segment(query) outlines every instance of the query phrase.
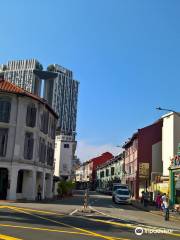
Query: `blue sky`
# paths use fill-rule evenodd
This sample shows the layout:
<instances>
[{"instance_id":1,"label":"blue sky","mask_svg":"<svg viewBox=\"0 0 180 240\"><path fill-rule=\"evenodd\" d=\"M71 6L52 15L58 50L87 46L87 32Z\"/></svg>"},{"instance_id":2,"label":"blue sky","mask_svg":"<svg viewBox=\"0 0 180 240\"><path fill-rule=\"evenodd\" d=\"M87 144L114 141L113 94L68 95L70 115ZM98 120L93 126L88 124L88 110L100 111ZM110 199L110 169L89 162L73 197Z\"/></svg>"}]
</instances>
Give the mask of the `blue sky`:
<instances>
[{"instance_id":1,"label":"blue sky","mask_svg":"<svg viewBox=\"0 0 180 240\"><path fill-rule=\"evenodd\" d=\"M86 0L33 0L29 1L15 0L1 1L0 40L0 63L4 63L8 60L13 59L36 58L45 66L51 63L58 63L73 70L75 78L80 81L77 127L79 144L78 153L83 160L107 149L117 153L116 144L120 145L138 129L153 122L163 114L154 109L159 106L180 110L180 96L179 92L180 78L180 13L180 1L162 0Z\"/></svg>"}]
</instances>

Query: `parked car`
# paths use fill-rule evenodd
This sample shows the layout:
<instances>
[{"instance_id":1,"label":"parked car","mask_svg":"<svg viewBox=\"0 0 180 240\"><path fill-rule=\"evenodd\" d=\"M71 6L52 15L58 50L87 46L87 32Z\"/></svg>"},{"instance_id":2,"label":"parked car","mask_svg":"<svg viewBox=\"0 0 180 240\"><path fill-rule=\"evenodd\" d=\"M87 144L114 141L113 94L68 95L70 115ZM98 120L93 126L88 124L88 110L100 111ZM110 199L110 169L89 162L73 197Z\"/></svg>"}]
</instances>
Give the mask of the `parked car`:
<instances>
[{"instance_id":1,"label":"parked car","mask_svg":"<svg viewBox=\"0 0 180 240\"><path fill-rule=\"evenodd\" d=\"M131 200L130 191L127 189L118 189L115 191L114 198L114 202L117 203L124 203L131 204Z\"/></svg>"},{"instance_id":2,"label":"parked car","mask_svg":"<svg viewBox=\"0 0 180 240\"><path fill-rule=\"evenodd\" d=\"M114 198L116 190L119 189L125 190L129 190L129 189L128 185L124 184L116 183L113 184L112 193L112 200L114 203Z\"/></svg>"}]
</instances>

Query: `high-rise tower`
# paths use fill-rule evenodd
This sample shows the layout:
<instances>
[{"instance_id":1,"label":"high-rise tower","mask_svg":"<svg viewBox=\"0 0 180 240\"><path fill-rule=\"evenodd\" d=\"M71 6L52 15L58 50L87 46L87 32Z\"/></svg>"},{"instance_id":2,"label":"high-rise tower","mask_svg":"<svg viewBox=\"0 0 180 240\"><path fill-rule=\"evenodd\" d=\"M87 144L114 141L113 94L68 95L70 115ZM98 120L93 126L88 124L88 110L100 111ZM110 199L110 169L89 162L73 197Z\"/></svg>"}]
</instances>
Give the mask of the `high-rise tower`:
<instances>
[{"instance_id":1,"label":"high-rise tower","mask_svg":"<svg viewBox=\"0 0 180 240\"><path fill-rule=\"evenodd\" d=\"M45 81L44 92L44 97L49 103L53 108L55 111L59 116L59 118L57 126L60 133L60 134L71 135L75 134L76 130L76 124L77 106L78 92L78 88L79 82L73 79L73 72L59 65L55 64L53 65L48 66L47 70L52 72L57 73L57 77L52 80L53 79L48 79Z\"/></svg>"},{"instance_id":2,"label":"high-rise tower","mask_svg":"<svg viewBox=\"0 0 180 240\"><path fill-rule=\"evenodd\" d=\"M35 74L35 70L42 71L42 66L37 60L33 59L28 59L30 60L16 60L8 61L7 65L5 65L3 66L4 74L4 79L11 82L16 85L34 94L39 95L40 95L41 85L41 80L39 76Z\"/></svg>"},{"instance_id":3,"label":"high-rise tower","mask_svg":"<svg viewBox=\"0 0 180 240\"><path fill-rule=\"evenodd\" d=\"M55 174L60 177L67 178L71 177L75 152L76 148L76 124L77 108L78 90L79 82L73 79L73 72L57 64L53 64L48 66L47 70L43 71L43 66L37 60L33 59L27 60L14 60L10 61L5 65L1 65L0 68L1 76L3 72L5 80L9 81L26 90L32 93L40 96L43 95L43 97L52 107L59 116L57 127L56 141L55 158ZM44 85L44 89L42 89L42 85ZM44 84L41 82L44 81Z\"/></svg>"}]
</instances>

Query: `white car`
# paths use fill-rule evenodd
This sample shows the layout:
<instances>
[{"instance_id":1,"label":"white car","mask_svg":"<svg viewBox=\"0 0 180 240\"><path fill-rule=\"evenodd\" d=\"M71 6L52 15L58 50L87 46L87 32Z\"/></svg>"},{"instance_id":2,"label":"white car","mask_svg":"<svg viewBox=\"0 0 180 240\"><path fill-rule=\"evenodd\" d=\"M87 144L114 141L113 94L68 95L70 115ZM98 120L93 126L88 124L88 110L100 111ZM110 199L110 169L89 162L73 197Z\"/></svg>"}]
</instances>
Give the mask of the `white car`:
<instances>
[{"instance_id":1,"label":"white car","mask_svg":"<svg viewBox=\"0 0 180 240\"><path fill-rule=\"evenodd\" d=\"M114 198L114 202L117 203L124 203L131 204L131 198L130 193L128 189L118 189L115 191Z\"/></svg>"},{"instance_id":2,"label":"white car","mask_svg":"<svg viewBox=\"0 0 180 240\"><path fill-rule=\"evenodd\" d=\"M114 185L113 183L112 196L112 200L114 203L115 199L115 194L117 189L126 190L130 189L128 187L128 185L124 184L119 184L115 183Z\"/></svg>"}]
</instances>

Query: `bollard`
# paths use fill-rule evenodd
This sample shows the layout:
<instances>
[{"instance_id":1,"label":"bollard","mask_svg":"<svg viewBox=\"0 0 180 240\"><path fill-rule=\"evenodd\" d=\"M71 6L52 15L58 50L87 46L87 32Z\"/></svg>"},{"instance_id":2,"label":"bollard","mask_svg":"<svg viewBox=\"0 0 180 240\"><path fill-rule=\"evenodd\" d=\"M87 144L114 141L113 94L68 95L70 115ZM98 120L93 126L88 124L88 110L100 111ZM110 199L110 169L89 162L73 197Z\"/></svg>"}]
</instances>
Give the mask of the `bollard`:
<instances>
[{"instance_id":1,"label":"bollard","mask_svg":"<svg viewBox=\"0 0 180 240\"><path fill-rule=\"evenodd\" d=\"M87 209L88 205L88 193L87 189L86 189L84 197L84 209Z\"/></svg>"}]
</instances>

